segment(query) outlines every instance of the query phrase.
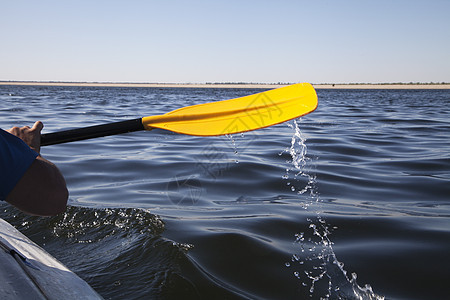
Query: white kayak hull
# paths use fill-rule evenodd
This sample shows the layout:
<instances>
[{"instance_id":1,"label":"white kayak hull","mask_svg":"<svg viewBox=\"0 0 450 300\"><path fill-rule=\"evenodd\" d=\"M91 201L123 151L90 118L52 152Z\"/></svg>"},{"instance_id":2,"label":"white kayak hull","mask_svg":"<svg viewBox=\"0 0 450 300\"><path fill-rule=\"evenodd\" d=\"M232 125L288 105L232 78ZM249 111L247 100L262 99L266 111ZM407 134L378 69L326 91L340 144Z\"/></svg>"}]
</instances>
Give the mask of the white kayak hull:
<instances>
[{"instance_id":1,"label":"white kayak hull","mask_svg":"<svg viewBox=\"0 0 450 300\"><path fill-rule=\"evenodd\" d=\"M40 247L29 239L8 223L0 218L0 299L64 299L68 300L73 299L102 299L87 283Z\"/></svg>"}]
</instances>

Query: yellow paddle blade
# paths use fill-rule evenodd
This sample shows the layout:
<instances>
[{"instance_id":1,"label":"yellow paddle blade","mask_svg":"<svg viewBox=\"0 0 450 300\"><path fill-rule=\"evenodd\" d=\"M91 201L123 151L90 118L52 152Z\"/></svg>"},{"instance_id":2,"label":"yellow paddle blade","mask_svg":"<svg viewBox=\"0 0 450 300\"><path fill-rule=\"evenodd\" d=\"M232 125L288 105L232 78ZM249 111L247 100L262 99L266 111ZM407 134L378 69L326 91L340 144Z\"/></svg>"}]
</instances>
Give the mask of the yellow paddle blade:
<instances>
[{"instance_id":1,"label":"yellow paddle blade","mask_svg":"<svg viewBox=\"0 0 450 300\"><path fill-rule=\"evenodd\" d=\"M183 134L199 136L213 136L240 133L270 126L284 122L307 114L315 110L318 104L317 96L315 91L311 84L307 83L300 83L239 98L190 106L178 109L163 115L146 117L142 118L142 124L146 130L150 130L154 128L164 129Z\"/></svg>"}]
</instances>

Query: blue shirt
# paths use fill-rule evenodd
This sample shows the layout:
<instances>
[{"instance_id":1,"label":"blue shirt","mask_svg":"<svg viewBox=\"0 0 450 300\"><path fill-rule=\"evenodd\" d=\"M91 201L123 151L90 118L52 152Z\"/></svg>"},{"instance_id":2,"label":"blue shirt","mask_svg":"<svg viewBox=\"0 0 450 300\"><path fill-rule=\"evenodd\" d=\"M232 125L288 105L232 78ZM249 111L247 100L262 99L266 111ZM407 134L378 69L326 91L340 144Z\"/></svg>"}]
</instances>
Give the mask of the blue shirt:
<instances>
[{"instance_id":1,"label":"blue shirt","mask_svg":"<svg viewBox=\"0 0 450 300\"><path fill-rule=\"evenodd\" d=\"M5 200L8 195L31 165L38 155L39 154L34 151L24 142L19 138L1 129L0 130L0 200Z\"/></svg>"}]
</instances>

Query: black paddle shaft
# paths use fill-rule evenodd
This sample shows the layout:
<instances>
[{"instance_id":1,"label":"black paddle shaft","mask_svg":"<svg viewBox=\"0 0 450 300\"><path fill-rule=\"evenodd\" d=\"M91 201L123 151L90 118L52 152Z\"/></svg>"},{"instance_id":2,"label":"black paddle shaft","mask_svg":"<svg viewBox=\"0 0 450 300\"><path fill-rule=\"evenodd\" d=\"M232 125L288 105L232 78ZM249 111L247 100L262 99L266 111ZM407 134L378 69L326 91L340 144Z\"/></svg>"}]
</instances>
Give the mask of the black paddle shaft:
<instances>
[{"instance_id":1,"label":"black paddle shaft","mask_svg":"<svg viewBox=\"0 0 450 300\"><path fill-rule=\"evenodd\" d=\"M142 123L142 118L137 118L139 119L134 119L106 124L87 127L46 134L41 134L41 146L45 146L88 139L131 132L136 131L144 130L144 127Z\"/></svg>"}]
</instances>

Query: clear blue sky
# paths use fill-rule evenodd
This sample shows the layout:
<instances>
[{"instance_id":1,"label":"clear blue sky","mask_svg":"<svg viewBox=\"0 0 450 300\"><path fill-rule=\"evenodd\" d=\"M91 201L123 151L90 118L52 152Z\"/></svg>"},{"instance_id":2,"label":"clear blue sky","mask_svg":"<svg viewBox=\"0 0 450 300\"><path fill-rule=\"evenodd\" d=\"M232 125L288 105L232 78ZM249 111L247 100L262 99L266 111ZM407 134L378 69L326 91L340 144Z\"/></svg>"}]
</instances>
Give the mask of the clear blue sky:
<instances>
[{"instance_id":1,"label":"clear blue sky","mask_svg":"<svg viewBox=\"0 0 450 300\"><path fill-rule=\"evenodd\" d=\"M2 0L0 6L0 80L143 82L300 82L325 83L376 82L450 82L450 0L424 0L330 1L320 0L310 1L290 0L255 1L237 0L209 1L151 1L78 0L74 1L10 1Z\"/></svg>"}]
</instances>

